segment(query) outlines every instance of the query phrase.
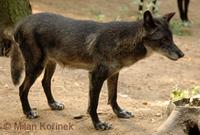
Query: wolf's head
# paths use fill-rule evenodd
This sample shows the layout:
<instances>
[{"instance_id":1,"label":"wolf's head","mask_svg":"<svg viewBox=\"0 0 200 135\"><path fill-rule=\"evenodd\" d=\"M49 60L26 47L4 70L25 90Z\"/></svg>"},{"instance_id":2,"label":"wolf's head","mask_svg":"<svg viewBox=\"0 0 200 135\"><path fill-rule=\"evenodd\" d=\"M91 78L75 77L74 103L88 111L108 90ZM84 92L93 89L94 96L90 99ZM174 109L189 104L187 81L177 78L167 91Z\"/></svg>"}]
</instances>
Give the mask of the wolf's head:
<instances>
[{"instance_id":1,"label":"wolf's head","mask_svg":"<svg viewBox=\"0 0 200 135\"><path fill-rule=\"evenodd\" d=\"M172 60L176 60L184 56L184 53L174 44L172 33L169 27L169 23L171 19L174 15L176 13L169 13L159 18L153 18L150 12L148 11L147 10L144 14L144 21L143 26L144 24L145 34L143 40L144 45L147 50L147 51L151 50L159 53L167 57Z\"/></svg>"}]
</instances>

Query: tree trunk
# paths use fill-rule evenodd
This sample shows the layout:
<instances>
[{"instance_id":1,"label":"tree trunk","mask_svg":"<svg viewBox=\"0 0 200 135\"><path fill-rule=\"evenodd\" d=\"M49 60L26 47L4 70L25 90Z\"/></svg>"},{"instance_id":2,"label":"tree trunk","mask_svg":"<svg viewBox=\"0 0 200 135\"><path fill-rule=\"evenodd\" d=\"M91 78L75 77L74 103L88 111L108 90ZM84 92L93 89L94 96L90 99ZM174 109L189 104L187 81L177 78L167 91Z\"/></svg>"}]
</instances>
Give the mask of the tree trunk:
<instances>
[{"instance_id":1,"label":"tree trunk","mask_svg":"<svg viewBox=\"0 0 200 135\"><path fill-rule=\"evenodd\" d=\"M199 126L200 120L200 95L199 95L188 98L184 98L180 100L173 102L171 101L168 107L168 114L170 114L167 120L159 127L154 135L162 135L175 133L180 129L184 131L186 133L182 133L180 134L195 135L200 135L200 130Z\"/></svg>"},{"instance_id":2,"label":"tree trunk","mask_svg":"<svg viewBox=\"0 0 200 135\"><path fill-rule=\"evenodd\" d=\"M12 42L12 36L13 30L17 22L21 20L22 18L31 14L32 12L31 6L29 0L0 0L0 56L8 56L6 55L10 53L9 52Z\"/></svg>"},{"instance_id":3,"label":"tree trunk","mask_svg":"<svg viewBox=\"0 0 200 135\"><path fill-rule=\"evenodd\" d=\"M176 107L176 109L172 111L172 112L168 118L157 130L157 131L156 135L163 135L172 132L178 128L185 129L186 134L191 135L199 135L200 133L198 125L200 117L200 108L198 107ZM195 134L192 134L193 133Z\"/></svg>"}]
</instances>

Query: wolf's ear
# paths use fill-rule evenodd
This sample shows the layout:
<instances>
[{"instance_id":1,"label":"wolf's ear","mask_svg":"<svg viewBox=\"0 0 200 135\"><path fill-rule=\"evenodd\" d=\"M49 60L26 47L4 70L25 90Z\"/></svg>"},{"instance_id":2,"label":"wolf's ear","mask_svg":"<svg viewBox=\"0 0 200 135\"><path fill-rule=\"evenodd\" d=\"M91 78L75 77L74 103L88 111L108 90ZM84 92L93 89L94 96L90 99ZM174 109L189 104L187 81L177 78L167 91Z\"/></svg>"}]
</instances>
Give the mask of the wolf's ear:
<instances>
[{"instance_id":1,"label":"wolf's ear","mask_svg":"<svg viewBox=\"0 0 200 135\"><path fill-rule=\"evenodd\" d=\"M155 26L154 20L150 11L147 10L147 12L146 10L143 17L144 21L144 26L146 29L150 29L155 28L156 24Z\"/></svg>"},{"instance_id":2,"label":"wolf's ear","mask_svg":"<svg viewBox=\"0 0 200 135\"><path fill-rule=\"evenodd\" d=\"M162 17L169 22L170 22L171 18L175 15L175 12L171 12L171 13L166 14Z\"/></svg>"}]
</instances>

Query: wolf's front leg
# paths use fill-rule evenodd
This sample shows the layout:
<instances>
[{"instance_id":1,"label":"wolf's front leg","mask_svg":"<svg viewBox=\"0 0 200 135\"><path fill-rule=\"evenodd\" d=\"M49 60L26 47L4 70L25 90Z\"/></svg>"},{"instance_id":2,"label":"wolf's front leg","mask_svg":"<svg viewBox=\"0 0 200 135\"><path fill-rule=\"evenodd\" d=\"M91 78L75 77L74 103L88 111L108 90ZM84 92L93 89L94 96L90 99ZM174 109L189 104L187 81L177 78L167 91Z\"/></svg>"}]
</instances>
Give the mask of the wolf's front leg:
<instances>
[{"instance_id":1,"label":"wolf's front leg","mask_svg":"<svg viewBox=\"0 0 200 135\"><path fill-rule=\"evenodd\" d=\"M107 79L108 93L109 98L108 100L108 104L111 104L113 110L116 115L120 118L129 118L134 116L131 112L121 109L117 102L117 88L119 73L116 74Z\"/></svg>"},{"instance_id":2,"label":"wolf's front leg","mask_svg":"<svg viewBox=\"0 0 200 135\"><path fill-rule=\"evenodd\" d=\"M98 66L95 70L89 73L89 100L88 113L90 114L94 127L98 130L106 130L111 128L111 124L109 124L105 122L100 121L98 116L97 111L99 96L103 83L106 80L108 73L105 67L103 66Z\"/></svg>"},{"instance_id":3,"label":"wolf's front leg","mask_svg":"<svg viewBox=\"0 0 200 135\"><path fill-rule=\"evenodd\" d=\"M48 62L45 67L45 71L43 81L42 79L42 84L45 94L47 98L48 103L51 109L54 110L63 110L64 108L64 104L59 102L55 101L51 91L51 80L56 68L56 63L52 62L53 61L48 61Z\"/></svg>"}]
</instances>

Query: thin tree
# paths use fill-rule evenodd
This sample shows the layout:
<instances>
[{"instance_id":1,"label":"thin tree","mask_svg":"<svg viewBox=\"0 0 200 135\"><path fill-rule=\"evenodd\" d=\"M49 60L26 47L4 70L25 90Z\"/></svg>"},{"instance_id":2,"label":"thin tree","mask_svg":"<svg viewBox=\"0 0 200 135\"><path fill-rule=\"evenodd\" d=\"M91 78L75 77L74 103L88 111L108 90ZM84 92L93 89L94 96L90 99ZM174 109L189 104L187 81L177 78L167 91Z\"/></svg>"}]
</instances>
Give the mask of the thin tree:
<instances>
[{"instance_id":1,"label":"thin tree","mask_svg":"<svg viewBox=\"0 0 200 135\"><path fill-rule=\"evenodd\" d=\"M13 41L12 38L13 37L12 35L14 28L18 21L19 21L26 16L27 16L33 13L32 12L31 6L29 0L0 0L0 56L9 56L9 53L11 49L12 41Z\"/></svg>"}]
</instances>

